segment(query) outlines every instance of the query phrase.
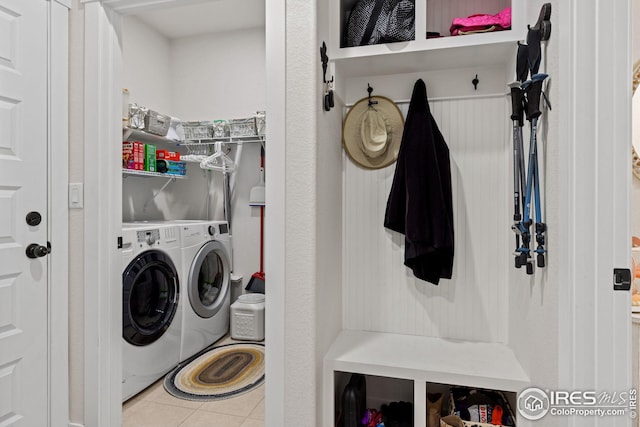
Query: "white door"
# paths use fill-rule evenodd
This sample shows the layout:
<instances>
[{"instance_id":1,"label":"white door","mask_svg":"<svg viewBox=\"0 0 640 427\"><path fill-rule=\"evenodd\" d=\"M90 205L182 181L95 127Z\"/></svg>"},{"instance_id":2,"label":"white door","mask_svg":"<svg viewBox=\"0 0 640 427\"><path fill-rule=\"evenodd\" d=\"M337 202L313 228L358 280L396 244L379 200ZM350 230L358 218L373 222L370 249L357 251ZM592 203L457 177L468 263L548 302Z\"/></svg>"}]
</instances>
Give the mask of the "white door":
<instances>
[{"instance_id":1,"label":"white door","mask_svg":"<svg viewBox=\"0 0 640 427\"><path fill-rule=\"evenodd\" d=\"M29 259L25 249L32 243L45 247L47 243L47 57L48 0L0 0L0 426L48 426L48 336L47 332L48 270L48 256ZM29 212L37 212L43 217L39 225L28 225L26 219Z\"/></svg>"}]
</instances>

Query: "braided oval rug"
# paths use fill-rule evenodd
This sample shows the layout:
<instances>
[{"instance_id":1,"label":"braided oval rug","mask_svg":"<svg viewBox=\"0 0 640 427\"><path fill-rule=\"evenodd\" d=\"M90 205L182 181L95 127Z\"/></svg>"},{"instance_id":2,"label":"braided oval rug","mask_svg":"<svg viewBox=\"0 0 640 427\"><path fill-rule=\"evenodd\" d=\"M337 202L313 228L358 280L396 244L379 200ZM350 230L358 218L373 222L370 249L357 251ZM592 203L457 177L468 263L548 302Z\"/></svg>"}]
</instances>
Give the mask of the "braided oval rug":
<instances>
[{"instance_id":1,"label":"braided oval rug","mask_svg":"<svg viewBox=\"0 0 640 427\"><path fill-rule=\"evenodd\" d=\"M264 344L256 343L232 343L211 348L180 364L165 376L164 387L168 393L178 398L187 400L204 401L220 400L234 397L247 392L261 385L264 381Z\"/></svg>"}]
</instances>

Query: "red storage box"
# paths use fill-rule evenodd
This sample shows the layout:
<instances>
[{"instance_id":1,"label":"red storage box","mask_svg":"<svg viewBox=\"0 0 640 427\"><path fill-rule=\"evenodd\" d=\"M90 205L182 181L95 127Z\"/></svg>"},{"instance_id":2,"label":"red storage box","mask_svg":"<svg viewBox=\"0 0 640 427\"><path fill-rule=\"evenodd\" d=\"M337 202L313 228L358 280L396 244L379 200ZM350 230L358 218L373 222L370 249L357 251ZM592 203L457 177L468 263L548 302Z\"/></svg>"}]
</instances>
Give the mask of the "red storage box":
<instances>
[{"instance_id":1,"label":"red storage box","mask_svg":"<svg viewBox=\"0 0 640 427\"><path fill-rule=\"evenodd\" d=\"M173 161L179 161L180 159L180 153L166 150L157 150L156 153L156 158L159 159Z\"/></svg>"},{"instance_id":2,"label":"red storage box","mask_svg":"<svg viewBox=\"0 0 640 427\"><path fill-rule=\"evenodd\" d=\"M133 158L135 167L133 168L136 170L144 170L145 147L144 143L137 141L133 141Z\"/></svg>"},{"instance_id":3,"label":"red storage box","mask_svg":"<svg viewBox=\"0 0 640 427\"><path fill-rule=\"evenodd\" d=\"M131 142L122 142L122 169L135 169L134 152L134 144Z\"/></svg>"}]
</instances>

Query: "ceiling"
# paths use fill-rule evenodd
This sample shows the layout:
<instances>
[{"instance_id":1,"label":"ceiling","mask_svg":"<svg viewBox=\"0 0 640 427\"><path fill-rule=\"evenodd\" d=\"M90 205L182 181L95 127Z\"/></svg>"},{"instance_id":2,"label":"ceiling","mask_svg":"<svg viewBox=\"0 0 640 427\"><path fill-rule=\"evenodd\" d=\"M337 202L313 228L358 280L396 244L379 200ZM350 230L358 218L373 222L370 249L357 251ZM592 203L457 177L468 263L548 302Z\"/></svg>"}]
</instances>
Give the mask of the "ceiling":
<instances>
[{"instance_id":1,"label":"ceiling","mask_svg":"<svg viewBox=\"0 0 640 427\"><path fill-rule=\"evenodd\" d=\"M135 14L136 17L169 39L180 38L209 33L231 31L265 26L265 0L210 0L205 2L177 7L172 7L149 10Z\"/></svg>"}]
</instances>

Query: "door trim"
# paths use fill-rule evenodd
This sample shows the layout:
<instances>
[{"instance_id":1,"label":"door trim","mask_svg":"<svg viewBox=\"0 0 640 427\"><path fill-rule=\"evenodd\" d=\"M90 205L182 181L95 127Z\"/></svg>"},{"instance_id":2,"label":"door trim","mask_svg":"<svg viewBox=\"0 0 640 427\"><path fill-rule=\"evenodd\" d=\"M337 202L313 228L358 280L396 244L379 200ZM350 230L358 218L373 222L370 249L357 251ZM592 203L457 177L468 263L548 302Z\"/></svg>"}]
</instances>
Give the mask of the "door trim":
<instances>
[{"instance_id":1,"label":"door trim","mask_svg":"<svg viewBox=\"0 0 640 427\"><path fill-rule=\"evenodd\" d=\"M553 89L559 96L558 122L559 126L557 145L559 167L557 196L559 224L557 240L559 273L558 278L558 387L563 390L583 390L590 389L624 391L631 387L631 314L629 293L613 290L613 268L629 268L631 253L629 221L631 170L631 87L630 30L631 4L629 0L618 2L612 7L599 0L573 0L558 3L558 33L554 38L559 45L558 71L562 88ZM588 425L614 427L631 426L631 418L625 417L599 418ZM577 417L568 419L568 426L579 426L585 419Z\"/></svg>"},{"instance_id":2,"label":"door trim","mask_svg":"<svg viewBox=\"0 0 640 427\"><path fill-rule=\"evenodd\" d=\"M68 84L69 8L57 2L50 2L49 19L49 39L48 108L48 199L48 239L54 245L49 264L49 345L49 421L51 426L67 425L69 418L69 361L68 344L69 340L68 305L69 262L68 203L68 152L69 148L68 111Z\"/></svg>"},{"instance_id":3,"label":"door trim","mask_svg":"<svg viewBox=\"0 0 640 427\"><path fill-rule=\"evenodd\" d=\"M122 139L121 118L121 54L118 36L122 17L105 8L98 2L84 3L84 119L84 186L86 190L84 204L84 323L84 425L89 426L104 427L121 425L122 377L122 294L121 290L122 256L117 247L117 238L122 232L121 212L122 208L121 143Z\"/></svg>"}]
</instances>

